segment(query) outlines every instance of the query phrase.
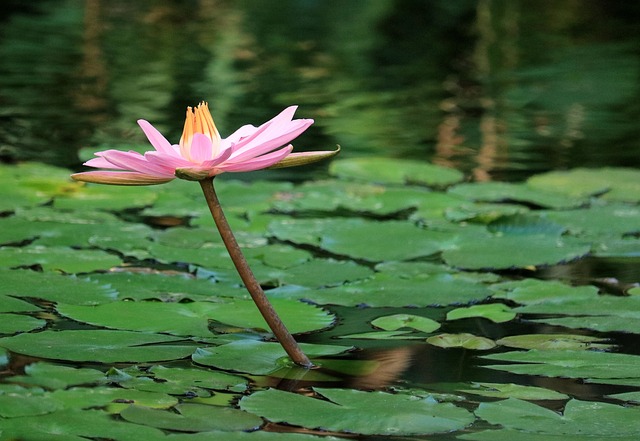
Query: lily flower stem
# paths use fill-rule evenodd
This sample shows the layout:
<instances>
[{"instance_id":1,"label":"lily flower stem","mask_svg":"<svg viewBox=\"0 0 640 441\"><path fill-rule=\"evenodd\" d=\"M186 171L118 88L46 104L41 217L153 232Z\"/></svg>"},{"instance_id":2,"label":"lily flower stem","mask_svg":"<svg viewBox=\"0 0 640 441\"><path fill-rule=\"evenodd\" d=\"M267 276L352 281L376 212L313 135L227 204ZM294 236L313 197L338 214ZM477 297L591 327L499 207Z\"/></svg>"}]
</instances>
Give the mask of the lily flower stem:
<instances>
[{"instance_id":1,"label":"lily flower stem","mask_svg":"<svg viewBox=\"0 0 640 441\"><path fill-rule=\"evenodd\" d=\"M242 252L223 212L213 185L213 177L199 181L209 208L227 250L246 288L274 335L291 359L297 364L306 368L310 368L314 366L301 349L278 315L266 296L261 286L257 281Z\"/></svg>"}]
</instances>

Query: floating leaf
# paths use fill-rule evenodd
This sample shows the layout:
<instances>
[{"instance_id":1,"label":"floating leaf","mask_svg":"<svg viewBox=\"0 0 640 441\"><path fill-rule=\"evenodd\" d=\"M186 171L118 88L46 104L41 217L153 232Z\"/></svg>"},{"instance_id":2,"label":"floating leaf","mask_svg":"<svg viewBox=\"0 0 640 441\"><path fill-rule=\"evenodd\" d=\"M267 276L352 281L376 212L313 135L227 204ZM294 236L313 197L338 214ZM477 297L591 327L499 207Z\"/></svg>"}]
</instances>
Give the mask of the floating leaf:
<instances>
[{"instance_id":1,"label":"floating leaf","mask_svg":"<svg viewBox=\"0 0 640 441\"><path fill-rule=\"evenodd\" d=\"M241 340L219 346L204 349L200 347L192 356L193 361L200 364L226 370L230 370L258 375L267 375L284 368L288 368L294 366L279 343L272 343L250 340ZM306 344L302 343L300 347L310 358L337 354L347 351L352 348L345 346Z\"/></svg>"},{"instance_id":2,"label":"floating leaf","mask_svg":"<svg viewBox=\"0 0 640 441\"><path fill-rule=\"evenodd\" d=\"M450 233L428 230L418 227L410 223L401 221L369 221L362 219L325 218L321 220L315 219L300 219L275 222L270 225L269 229L279 240L287 240L292 242L317 246L332 253L370 261L399 260L405 260L432 255L450 246L455 236ZM370 239L375 236L375 241ZM402 247L396 246L403 243Z\"/></svg>"},{"instance_id":3,"label":"floating leaf","mask_svg":"<svg viewBox=\"0 0 640 441\"><path fill-rule=\"evenodd\" d=\"M268 327L253 301L237 299L222 303L204 302L176 303L146 302L114 302L96 306L57 305L58 312L75 320L94 325L115 329L165 333L182 336L213 337L208 322L213 321L242 328L254 328L268 332ZM312 331L332 326L334 316L317 307L300 302L287 300L275 300L272 304L291 332L296 333ZM131 320L136 317L145 319Z\"/></svg>"},{"instance_id":4,"label":"floating leaf","mask_svg":"<svg viewBox=\"0 0 640 441\"><path fill-rule=\"evenodd\" d=\"M541 207L558 208L568 208L580 206L586 202L586 199L582 199L575 197L571 197L564 194L552 191L534 188L526 184L501 182L484 182L482 183L463 183L449 189L449 193L475 201L496 202L507 201L518 202L536 205Z\"/></svg>"},{"instance_id":5,"label":"floating leaf","mask_svg":"<svg viewBox=\"0 0 640 441\"><path fill-rule=\"evenodd\" d=\"M25 333L10 337L0 338L0 346L20 354L43 358L73 361L91 361L107 363L124 362L144 362L181 359L189 356L194 351L194 347L187 344L179 344L180 339L165 335L122 331L100 330L68 330L64 331L45 331L37 333Z\"/></svg>"},{"instance_id":6,"label":"floating leaf","mask_svg":"<svg viewBox=\"0 0 640 441\"><path fill-rule=\"evenodd\" d=\"M525 235L497 236L486 236L468 237L464 240L460 240L456 248L444 250L443 255L445 262L452 266L468 269L506 269L530 267L549 265L570 261L586 255L590 250L590 245L566 238L561 239L545 235Z\"/></svg>"},{"instance_id":7,"label":"floating leaf","mask_svg":"<svg viewBox=\"0 0 640 441\"><path fill-rule=\"evenodd\" d=\"M215 430L230 431L246 431L255 430L262 425L262 420L255 415L235 409L197 404L184 403L176 406L177 413L151 408L133 405L120 412L120 416L130 422L165 429L187 432L199 432Z\"/></svg>"},{"instance_id":8,"label":"floating leaf","mask_svg":"<svg viewBox=\"0 0 640 441\"><path fill-rule=\"evenodd\" d=\"M539 387L531 386L527 386L510 383L506 384L498 383L482 383L472 382L470 388L462 388L457 390L460 392L495 398L515 398L525 400L564 400L569 398L567 395L551 390Z\"/></svg>"},{"instance_id":9,"label":"floating leaf","mask_svg":"<svg viewBox=\"0 0 640 441\"><path fill-rule=\"evenodd\" d=\"M42 362L36 362L25 367L25 375L17 375L9 378L9 381L39 386L50 390L59 389L64 389L70 386L77 385L102 383L106 382L105 374L99 370L87 368L75 368Z\"/></svg>"},{"instance_id":10,"label":"floating leaf","mask_svg":"<svg viewBox=\"0 0 640 441\"><path fill-rule=\"evenodd\" d=\"M605 379L628 378L640 378L640 373L637 368L640 361L640 356L627 354L590 351L559 350L539 350L533 349L525 352L518 351L483 356L484 359L509 362L510 364L488 365L482 367L522 374L555 377ZM511 364L512 363L526 363L524 364Z\"/></svg>"},{"instance_id":11,"label":"floating leaf","mask_svg":"<svg viewBox=\"0 0 640 441\"><path fill-rule=\"evenodd\" d=\"M370 332L344 335L338 338L345 339L355 339L378 340L400 340L421 339L421 337L417 336L410 331L376 331Z\"/></svg>"},{"instance_id":12,"label":"floating leaf","mask_svg":"<svg viewBox=\"0 0 640 441\"><path fill-rule=\"evenodd\" d=\"M62 404L41 390L37 389L14 388L8 393L0 390L0 428L3 426L2 422L4 418L11 418L41 415L51 413L62 408ZM0 435L4 434L0 431Z\"/></svg>"},{"instance_id":13,"label":"floating leaf","mask_svg":"<svg viewBox=\"0 0 640 441\"><path fill-rule=\"evenodd\" d=\"M108 439L117 441L150 440L164 439L165 435L159 429L114 420L108 413L97 410L87 410L66 409L35 417L24 417L7 419L2 422L2 438L9 440L16 439L40 441L83 441L89 438L100 439Z\"/></svg>"},{"instance_id":14,"label":"floating leaf","mask_svg":"<svg viewBox=\"0 0 640 441\"><path fill-rule=\"evenodd\" d=\"M497 291L492 297L510 300L522 304L530 305L542 303L553 304L557 304L567 300L595 302L599 299L597 287L588 285L580 286L574 286L553 280L524 279L522 280L505 282L493 285L491 289Z\"/></svg>"},{"instance_id":15,"label":"floating leaf","mask_svg":"<svg viewBox=\"0 0 640 441\"><path fill-rule=\"evenodd\" d=\"M640 409L619 406L606 403L571 400L566 403L563 414L559 414L553 411L525 401L510 398L502 401L481 403L475 413L479 417L492 424L499 425L505 428L524 432L557 435L575 435L582 436L586 434L593 438L602 439L610 438L618 440L620 436L636 436L640 431Z\"/></svg>"},{"instance_id":16,"label":"floating leaf","mask_svg":"<svg viewBox=\"0 0 640 441\"><path fill-rule=\"evenodd\" d=\"M496 344L494 341L487 338L466 333L454 334L443 333L438 335L427 338L427 343L436 346L444 348L456 348L460 347L465 349L478 350L486 350L494 348Z\"/></svg>"},{"instance_id":17,"label":"floating leaf","mask_svg":"<svg viewBox=\"0 0 640 441\"><path fill-rule=\"evenodd\" d=\"M338 177L380 183L403 184L408 183L439 187L447 186L460 181L463 177L462 173L456 170L428 164L407 160L388 158L362 157L333 161L329 168L331 174Z\"/></svg>"},{"instance_id":18,"label":"floating leaf","mask_svg":"<svg viewBox=\"0 0 640 441\"><path fill-rule=\"evenodd\" d=\"M124 188L116 186L87 184L78 187L76 191L65 193L63 197L56 198L54 202L54 207L58 209L67 210L76 210L80 211L89 210L118 211L133 208L140 208L152 204L156 198L156 190L145 186Z\"/></svg>"},{"instance_id":19,"label":"floating leaf","mask_svg":"<svg viewBox=\"0 0 640 441\"><path fill-rule=\"evenodd\" d=\"M522 349L564 350L576 350L597 349L601 350L613 348L615 345L607 344L603 344L608 340L590 336L570 334L526 334L524 335L517 335L500 338L496 343L503 346Z\"/></svg>"},{"instance_id":20,"label":"floating leaf","mask_svg":"<svg viewBox=\"0 0 640 441\"><path fill-rule=\"evenodd\" d=\"M371 322L372 325L387 331L394 331L403 328L412 328L421 332L430 333L440 328L440 324L432 319L415 315L407 314L395 314L393 315L378 317Z\"/></svg>"},{"instance_id":21,"label":"floating leaf","mask_svg":"<svg viewBox=\"0 0 640 441\"><path fill-rule=\"evenodd\" d=\"M472 318L476 317L485 318L495 323L501 323L513 320L516 316L516 313L511 310L508 306L500 303L491 303L493 304L476 305L463 308L458 308L448 312L446 318L448 320L454 320L466 318Z\"/></svg>"},{"instance_id":22,"label":"floating leaf","mask_svg":"<svg viewBox=\"0 0 640 441\"><path fill-rule=\"evenodd\" d=\"M595 169L578 168L566 171L554 171L533 176L527 180L527 184L531 187L563 193L571 197L584 197L604 193L604 199L632 202L638 202L640 191L640 173L637 169L604 167Z\"/></svg>"},{"instance_id":23,"label":"floating leaf","mask_svg":"<svg viewBox=\"0 0 640 441\"><path fill-rule=\"evenodd\" d=\"M97 250L74 250L68 247L57 247L28 246L19 248L11 247L0 247L0 267L11 268L38 265L47 270L57 270L69 273L81 273L90 272L98 270L107 270L115 266L121 265L122 261L117 257L111 254Z\"/></svg>"},{"instance_id":24,"label":"floating leaf","mask_svg":"<svg viewBox=\"0 0 640 441\"><path fill-rule=\"evenodd\" d=\"M348 306L367 305L372 307L430 306L456 304L482 300L489 296L490 291L471 276L447 273L436 274L430 277L406 279L380 273L368 279L362 281L335 287L315 290L271 290L270 295L275 298L289 298L304 299L319 304L330 304Z\"/></svg>"},{"instance_id":25,"label":"floating leaf","mask_svg":"<svg viewBox=\"0 0 640 441\"><path fill-rule=\"evenodd\" d=\"M0 334L12 334L18 332L25 332L44 327L48 323L44 320L38 319L34 317L22 315L0 313Z\"/></svg>"},{"instance_id":26,"label":"floating leaf","mask_svg":"<svg viewBox=\"0 0 640 441\"><path fill-rule=\"evenodd\" d=\"M242 409L259 415L273 422L280 422L308 428L318 428L323 430L364 434L391 435L395 436L439 433L459 430L472 423L473 417L469 412L450 403L439 403L432 399L422 399L402 394L392 394L381 392L364 392L355 390L314 388L325 400L281 391L273 389L257 392L241 400L239 405Z\"/></svg>"},{"instance_id":27,"label":"floating leaf","mask_svg":"<svg viewBox=\"0 0 640 441\"><path fill-rule=\"evenodd\" d=\"M59 302L82 305L93 305L105 302L110 302L116 299L117 293L108 286L73 276L66 276L54 273L42 273L33 271L21 270L8 271L0 269L0 278L2 282L0 286L0 294L9 295L17 297L40 299L55 302Z\"/></svg>"},{"instance_id":28,"label":"floating leaf","mask_svg":"<svg viewBox=\"0 0 640 441\"><path fill-rule=\"evenodd\" d=\"M54 391L51 395L56 400L64 405L66 409L74 409L105 408L108 413L118 413L132 404L149 407L166 409L178 404L178 399L166 393L114 387L99 386L90 388L84 387L74 387L67 389Z\"/></svg>"}]
</instances>

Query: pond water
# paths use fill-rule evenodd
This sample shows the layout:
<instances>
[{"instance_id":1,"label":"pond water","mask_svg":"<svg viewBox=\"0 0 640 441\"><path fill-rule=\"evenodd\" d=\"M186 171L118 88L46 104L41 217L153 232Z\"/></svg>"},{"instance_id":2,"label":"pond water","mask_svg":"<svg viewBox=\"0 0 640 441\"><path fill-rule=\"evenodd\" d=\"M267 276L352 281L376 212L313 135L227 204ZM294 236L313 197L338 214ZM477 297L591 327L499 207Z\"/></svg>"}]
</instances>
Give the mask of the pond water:
<instances>
[{"instance_id":1,"label":"pond water","mask_svg":"<svg viewBox=\"0 0 640 441\"><path fill-rule=\"evenodd\" d=\"M313 440L315 434L362 440L430 440L589 441L603 436L630 441L640 433L639 421L640 245L639 173L640 163L640 2L523 0L323 0L199 1L9 0L0 7L0 337L0 440L52 437L63 420L62 439L271 440L271 432L293 432L290 441ZM335 163L219 178L220 197L261 284L321 367L308 371L293 367L268 343L220 244L196 187L181 181L158 187L122 188L71 185L67 176L97 149L138 147L146 142L135 120L148 119L172 141L180 136L185 108L207 99L222 136L249 122L258 125L291 104L299 104L297 116L314 118L316 123L294 143L298 150L343 148ZM441 428L412 426L429 413ZM211 418L211 405L232 413ZM214 418L231 426L210 425Z\"/></svg>"},{"instance_id":2,"label":"pond water","mask_svg":"<svg viewBox=\"0 0 640 441\"><path fill-rule=\"evenodd\" d=\"M184 107L207 99L222 133L229 133L246 122L260 123L288 105L298 104L300 116L316 118L316 123L296 148L313 149L343 145L343 156L377 155L424 160L458 169L477 180L518 180L537 172L583 166L640 166L640 119L638 76L640 70L637 2L596 0L590 2L493 0L431 1L398 0L362 1L159 1L41 0L36 2L6 1L0 5L2 28L0 35L0 155L6 159L34 159L65 166L78 166L77 150L82 147L145 142L134 121L143 117L164 132L179 137Z\"/></svg>"}]
</instances>

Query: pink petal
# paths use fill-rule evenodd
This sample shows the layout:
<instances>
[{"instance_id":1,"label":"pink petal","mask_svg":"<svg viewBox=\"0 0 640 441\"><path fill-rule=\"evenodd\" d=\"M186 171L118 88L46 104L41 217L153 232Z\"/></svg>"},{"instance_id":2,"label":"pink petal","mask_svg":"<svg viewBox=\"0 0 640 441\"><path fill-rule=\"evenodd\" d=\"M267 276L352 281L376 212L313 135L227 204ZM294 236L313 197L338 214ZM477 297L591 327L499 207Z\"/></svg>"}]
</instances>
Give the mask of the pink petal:
<instances>
[{"instance_id":1,"label":"pink petal","mask_svg":"<svg viewBox=\"0 0 640 441\"><path fill-rule=\"evenodd\" d=\"M217 167L219 170L227 172L241 172L252 171L267 168L283 159L292 152L293 146L289 145L277 151L244 161L241 162L225 163Z\"/></svg>"},{"instance_id":2,"label":"pink petal","mask_svg":"<svg viewBox=\"0 0 640 441\"><path fill-rule=\"evenodd\" d=\"M99 168L122 169L121 167L116 166L100 156L100 157L95 158L91 159L83 164L90 167ZM105 152L98 152L100 153L95 154L99 155Z\"/></svg>"},{"instance_id":3,"label":"pink petal","mask_svg":"<svg viewBox=\"0 0 640 441\"><path fill-rule=\"evenodd\" d=\"M149 141L152 145L157 151L171 155L176 154L170 143L158 130L145 120L141 119L137 121L142 130L145 134Z\"/></svg>"},{"instance_id":4,"label":"pink petal","mask_svg":"<svg viewBox=\"0 0 640 441\"><path fill-rule=\"evenodd\" d=\"M153 185L165 183L171 181L174 177L161 178L156 176L133 172L101 171L91 171L89 172L85 172L73 174L71 176L74 180L78 181L102 184L117 185L127 185L131 186L148 185Z\"/></svg>"},{"instance_id":5,"label":"pink petal","mask_svg":"<svg viewBox=\"0 0 640 441\"><path fill-rule=\"evenodd\" d=\"M291 126L286 128L288 131L281 134L271 133L275 136L270 139L266 137L266 133L253 139L251 142L241 148L237 148L232 158L235 161L241 161L255 157L271 151L288 143L298 136L303 132L312 124L313 120L297 120L290 123Z\"/></svg>"},{"instance_id":6,"label":"pink petal","mask_svg":"<svg viewBox=\"0 0 640 441\"><path fill-rule=\"evenodd\" d=\"M201 164L201 167L206 168L212 168L217 165L227 161L233 152L233 148L229 148L225 150L224 150L215 158L211 160L206 161Z\"/></svg>"},{"instance_id":7,"label":"pink petal","mask_svg":"<svg viewBox=\"0 0 640 441\"><path fill-rule=\"evenodd\" d=\"M194 134L192 139L190 153L191 161L198 164L208 160L211 160L213 155L213 145L211 140L208 136L198 133Z\"/></svg>"},{"instance_id":8,"label":"pink petal","mask_svg":"<svg viewBox=\"0 0 640 441\"><path fill-rule=\"evenodd\" d=\"M154 176L161 177L173 176L174 169L162 165L151 163L143 156L136 152L125 152L114 150L102 153L103 158L120 169L133 171Z\"/></svg>"},{"instance_id":9,"label":"pink petal","mask_svg":"<svg viewBox=\"0 0 640 441\"><path fill-rule=\"evenodd\" d=\"M165 168L170 170L174 170L177 168L193 167L195 164L179 156L167 155L160 152L152 151L145 153L145 158L150 164L154 164Z\"/></svg>"}]
</instances>

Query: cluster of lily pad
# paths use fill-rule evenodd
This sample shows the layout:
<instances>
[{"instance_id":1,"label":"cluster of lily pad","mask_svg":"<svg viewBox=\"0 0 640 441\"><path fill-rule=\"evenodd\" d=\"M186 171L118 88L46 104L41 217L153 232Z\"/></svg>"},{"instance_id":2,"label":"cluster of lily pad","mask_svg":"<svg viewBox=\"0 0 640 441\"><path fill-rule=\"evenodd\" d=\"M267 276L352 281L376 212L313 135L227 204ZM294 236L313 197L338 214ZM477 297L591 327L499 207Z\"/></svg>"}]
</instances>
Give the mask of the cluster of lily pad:
<instances>
[{"instance_id":1,"label":"cluster of lily pad","mask_svg":"<svg viewBox=\"0 0 640 441\"><path fill-rule=\"evenodd\" d=\"M469 183L457 170L387 158L359 158L333 161L329 178L304 183L220 180L217 191L254 272L282 318L320 369L306 372L294 388L275 387L274 379L292 382L301 374L278 344L269 340L268 329L242 285L193 184L178 181L169 186L129 188L83 185L69 181L67 170L35 163L0 166L0 213L0 362L6 373L0 385L0 439L40 439L189 440L226 439L313 439L319 434L417 435L454 432L457 440L550 440L633 439L640 430L638 355L618 348L615 336L640 333L640 288L631 282L608 281L616 296L593 283L542 279L542 269L581 259L629 263L640 260L640 171L625 168L581 169L536 175L522 183ZM375 391L339 387L342 378L364 376L380 368L381 361L353 359L354 349L426 344L440 351L477 351L476 365L523 380L516 383L473 381L452 384L388 385ZM529 383L530 377L570 379L622 389L598 401ZM502 332L499 337L462 327L474 321L500 326L514 324L546 326L544 333ZM341 310L362 311L368 318L357 328L341 321ZM307 429L284 434L290 426Z\"/></svg>"}]
</instances>

